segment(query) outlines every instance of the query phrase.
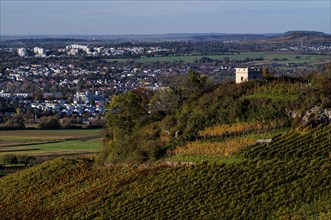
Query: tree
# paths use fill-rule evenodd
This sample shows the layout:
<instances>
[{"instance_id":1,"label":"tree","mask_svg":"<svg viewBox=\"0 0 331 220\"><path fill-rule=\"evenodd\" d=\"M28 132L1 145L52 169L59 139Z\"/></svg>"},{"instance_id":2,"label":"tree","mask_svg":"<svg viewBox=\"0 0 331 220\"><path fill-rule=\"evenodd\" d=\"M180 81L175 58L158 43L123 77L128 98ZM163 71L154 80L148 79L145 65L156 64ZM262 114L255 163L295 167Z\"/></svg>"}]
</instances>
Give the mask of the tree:
<instances>
[{"instance_id":1,"label":"tree","mask_svg":"<svg viewBox=\"0 0 331 220\"><path fill-rule=\"evenodd\" d=\"M269 69L267 67L263 67L262 71L262 75L263 79L271 78L270 77L271 75Z\"/></svg>"},{"instance_id":2,"label":"tree","mask_svg":"<svg viewBox=\"0 0 331 220\"><path fill-rule=\"evenodd\" d=\"M44 100L44 98L42 92L39 90L38 90L34 92L34 100L36 101L40 100Z\"/></svg>"},{"instance_id":3,"label":"tree","mask_svg":"<svg viewBox=\"0 0 331 220\"><path fill-rule=\"evenodd\" d=\"M206 75L202 74L199 73L199 72L192 70L191 69L188 73L188 81L190 85L191 83L193 87L198 87L196 88L203 89L201 88L205 87L207 79Z\"/></svg>"},{"instance_id":4,"label":"tree","mask_svg":"<svg viewBox=\"0 0 331 220\"><path fill-rule=\"evenodd\" d=\"M164 114L166 115L173 114L177 111L178 111L181 105L181 96L172 89L170 87L169 89L165 89L155 92L149 103L149 110L150 110L154 113Z\"/></svg>"},{"instance_id":5,"label":"tree","mask_svg":"<svg viewBox=\"0 0 331 220\"><path fill-rule=\"evenodd\" d=\"M9 118L6 123L6 127L13 129L24 129L25 127L24 120L22 114L14 114L13 117Z\"/></svg>"},{"instance_id":6,"label":"tree","mask_svg":"<svg viewBox=\"0 0 331 220\"><path fill-rule=\"evenodd\" d=\"M49 116L51 117L42 117L39 124L38 125L39 128L44 129L59 129L61 127L59 122L58 118L54 116Z\"/></svg>"},{"instance_id":7,"label":"tree","mask_svg":"<svg viewBox=\"0 0 331 220\"><path fill-rule=\"evenodd\" d=\"M142 116L146 113L141 104L141 100L138 96L131 92L126 92L128 93L121 94L112 98L110 103L108 107L108 111L106 115L107 123L107 127L111 130L118 129L125 134L130 134L141 125L142 121Z\"/></svg>"},{"instance_id":8,"label":"tree","mask_svg":"<svg viewBox=\"0 0 331 220\"><path fill-rule=\"evenodd\" d=\"M180 88L183 101L188 100L192 101L198 97L204 92L208 89L207 83L207 79L206 75L205 75L193 70L190 70L185 76Z\"/></svg>"},{"instance_id":9,"label":"tree","mask_svg":"<svg viewBox=\"0 0 331 220\"><path fill-rule=\"evenodd\" d=\"M141 162L144 158L143 153L137 145L135 137L135 133L147 123L148 119L148 115L142 103L142 99L138 96L132 92L127 92L113 97L108 107L108 111L106 114L105 139L105 146L98 158L108 159L108 161L115 162Z\"/></svg>"},{"instance_id":10,"label":"tree","mask_svg":"<svg viewBox=\"0 0 331 220\"><path fill-rule=\"evenodd\" d=\"M224 57L223 60L225 64L228 64L230 62L230 58L228 57Z\"/></svg>"},{"instance_id":11,"label":"tree","mask_svg":"<svg viewBox=\"0 0 331 220\"><path fill-rule=\"evenodd\" d=\"M0 159L0 163L5 164L16 164L18 163L17 156L13 154L5 154L1 156Z\"/></svg>"}]
</instances>

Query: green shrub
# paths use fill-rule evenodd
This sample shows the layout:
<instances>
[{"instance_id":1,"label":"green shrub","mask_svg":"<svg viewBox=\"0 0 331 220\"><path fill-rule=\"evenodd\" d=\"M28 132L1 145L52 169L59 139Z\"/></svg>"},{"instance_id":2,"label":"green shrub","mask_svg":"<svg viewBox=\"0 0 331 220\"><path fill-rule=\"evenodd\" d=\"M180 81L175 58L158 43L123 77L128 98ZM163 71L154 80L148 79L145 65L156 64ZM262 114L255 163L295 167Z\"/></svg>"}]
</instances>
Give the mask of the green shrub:
<instances>
[{"instance_id":1,"label":"green shrub","mask_svg":"<svg viewBox=\"0 0 331 220\"><path fill-rule=\"evenodd\" d=\"M4 154L6 155L1 155L0 158L0 163L3 164L16 164L18 163L18 159L16 155L12 154Z\"/></svg>"},{"instance_id":2,"label":"green shrub","mask_svg":"<svg viewBox=\"0 0 331 220\"><path fill-rule=\"evenodd\" d=\"M6 165L15 164L26 164L24 165L34 164L36 160L35 158L30 156L24 155L6 154L0 156L0 164L8 164Z\"/></svg>"},{"instance_id":3,"label":"green shrub","mask_svg":"<svg viewBox=\"0 0 331 220\"><path fill-rule=\"evenodd\" d=\"M17 157L17 163L22 164L28 165L30 164L34 164L35 160L35 158L30 156L24 155L20 155L18 156Z\"/></svg>"},{"instance_id":4,"label":"green shrub","mask_svg":"<svg viewBox=\"0 0 331 220\"><path fill-rule=\"evenodd\" d=\"M57 117L42 117L40 123L38 125L39 128L44 129L59 129L61 127L59 121Z\"/></svg>"}]
</instances>

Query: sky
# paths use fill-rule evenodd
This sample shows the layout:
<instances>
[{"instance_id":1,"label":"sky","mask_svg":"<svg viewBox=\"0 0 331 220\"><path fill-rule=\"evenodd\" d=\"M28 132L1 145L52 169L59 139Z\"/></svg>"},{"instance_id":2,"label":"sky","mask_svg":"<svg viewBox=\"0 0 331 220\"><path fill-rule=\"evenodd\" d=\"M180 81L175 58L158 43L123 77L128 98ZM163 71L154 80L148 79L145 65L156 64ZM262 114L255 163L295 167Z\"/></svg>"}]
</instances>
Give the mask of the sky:
<instances>
[{"instance_id":1,"label":"sky","mask_svg":"<svg viewBox=\"0 0 331 220\"><path fill-rule=\"evenodd\" d=\"M65 35L78 34L101 35L134 34L194 33L282 33L292 30L299 30L320 31L331 34L331 0L303 0L299 1L291 0L262 0L254 1L248 0L244 1L236 0L215 0L211 1L193 0L189 1L171 0L95 0L91 1L85 0L39 0L35 1L27 0L0 0L0 35Z\"/></svg>"}]
</instances>

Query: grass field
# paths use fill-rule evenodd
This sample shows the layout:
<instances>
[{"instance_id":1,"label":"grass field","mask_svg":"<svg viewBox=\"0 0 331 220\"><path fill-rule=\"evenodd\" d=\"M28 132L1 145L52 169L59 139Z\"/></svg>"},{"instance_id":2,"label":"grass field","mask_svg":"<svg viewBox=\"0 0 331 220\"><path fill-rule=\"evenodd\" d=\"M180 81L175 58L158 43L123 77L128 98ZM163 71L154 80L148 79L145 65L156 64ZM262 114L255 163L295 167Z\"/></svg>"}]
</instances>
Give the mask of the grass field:
<instances>
[{"instance_id":1,"label":"grass field","mask_svg":"<svg viewBox=\"0 0 331 220\"><path fill-rule=\"evenodd\" d=\"M282 64L291 63L307 63L311 64L320 63L324 63L326 59L331 60L330 56L324 55L308 55L296 53L282 53L260 52L244 52L239 54L213 55L186 55L182 56L152 57L143 57L135 59L131 59L139 62L145 63L152 62L169 62L178 61L189 62L193 62L202 58L203 57L207 57L214 60L222 60L226 57L228 57L232 60L243 60L246 58L254 59L259 58L263 58L263 61L255 61L259 63L264 63L269 62ZM114 61L123 62L130 60L130 59L106 59L110 62Z\"/></svg>"},{"instance_id":2,"label":"grass field","mask_svg":"<svg viewBox=\"0 0 331 220\"><path fill-rule=\"evenodd\" d=\"M55 155L53 154L59 155L80 153L93 152L98 152L101 148L101 129L94 129L92 130L7 130L1 131L0 136L0 155L7 154L21 154L34 156Z\"/></svg>"},{"instance_id":3,"label":"grass field","mask_svg":"<svg viewBox=\"0 0 331 220\"><path fill-rule=\"evenodd\" d=\"M0 150L0 155L5 153L9 154L22 154L26 155L37 156L54 155L54 154L58 155L73 154L77 153L94 152L98 152L101 148L101 142L98 138L94 140L86 140L88 141L80 140L64 141L55 143L35 144L27 146L20 146L2 147L1 152Z\"/></svg>"}]
</instances>

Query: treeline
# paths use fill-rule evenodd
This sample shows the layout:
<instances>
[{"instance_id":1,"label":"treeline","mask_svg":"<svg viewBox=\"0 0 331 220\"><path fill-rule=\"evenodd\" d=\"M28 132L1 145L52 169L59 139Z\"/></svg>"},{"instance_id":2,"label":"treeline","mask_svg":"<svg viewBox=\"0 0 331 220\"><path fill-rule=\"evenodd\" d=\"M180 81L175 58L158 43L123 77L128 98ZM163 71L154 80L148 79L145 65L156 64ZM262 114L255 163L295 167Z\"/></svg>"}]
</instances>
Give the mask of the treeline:
<instances>
[{"instance_id":1,"label":"treeline","mask_svg":"<svg viewBox=\"0 0 331 220\"><path fill-rule=\"evenodd\" d=\"M102 128L104 125L104 121L103 117L100 117L91 119L83 116L79 116L75 115L61 118L59 115L48 115L42 116L36 120L36 118L23 113L15 113L12 115L5 115L0 118L0 130L16 130L29 128L48 129L69 129L92 128L90 129L97 128Z\"/></svg>"},{"instance_id":2,"label":"treeline","mask_svg":"<svg viewBox=\"0 0 331 220\"><path fill-rule=\"evenodd\" d=\"M239 122L259 121L266 124L276 120L282 121L282 126L295 126L300 124L304 113L316 105L326 110L331 107L331 79L321 74L308 75L305 80L291 80L287 78L272 79L259 81L250 81L245 83L237 84L230 82L224 82L214 86L205 76L191 70L187 74L176 79L170 88L153 92L140 89L113 97L106 113L106 123L104 139L104 148L99 156L99 163L110 162L140 163L150 159L154 160L165 156L168 150L184 142L197 139L199 131L207 127L222 124L229 124Z\"/></svg>"},{"instance_id":3,"label":"treeline","mask_svg":"<svg viewBox=\"0 0 331 220\"><path fill-rule=\"evenodd\" d=\"M5 154L2 154L4 155L0 155L0 164L9 165L18 164L31 165L35 164L36 160L37 159L31 156L25 155Z\"/></svg>"}]
</instances>

